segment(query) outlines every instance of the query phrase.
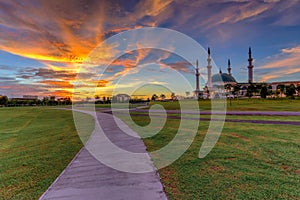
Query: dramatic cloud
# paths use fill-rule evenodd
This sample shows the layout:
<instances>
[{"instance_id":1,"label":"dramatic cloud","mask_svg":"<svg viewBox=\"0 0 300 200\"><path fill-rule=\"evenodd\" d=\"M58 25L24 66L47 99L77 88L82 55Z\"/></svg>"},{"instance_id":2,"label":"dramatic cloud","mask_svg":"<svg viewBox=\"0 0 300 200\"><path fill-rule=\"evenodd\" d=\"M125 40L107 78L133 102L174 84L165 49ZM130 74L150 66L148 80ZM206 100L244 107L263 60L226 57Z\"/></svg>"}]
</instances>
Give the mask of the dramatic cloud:
<instances>
[{"instance_id":1,"label":"dramatic cloud","mask_svg":"<svg viewBox=\"0 0 300 200\"><path fill-rule=\"evenodd\" d=\"M35 66L18 69L5 62L0 63L0 76L3 77L0 92L6 92L10 89L14 94L28 93L47 94L70 95L80 68L79 77L86 80L88 88L95 84L102 89L112 90L114 81L123 76L139 73L139 66L148 66L149 62L158 64L160 69L148 68L148 72L163 72L169 67L184 73L192 73L193 69L190 64L179 59L175 60L170 52L155 51L148 49L140 49L113 61L107 70L105 76L98 82L97 72L90 66L81 67L81 63L90 64L101 59L105 65L116 54L112 46L105 46L98 51L97 58L93 58L87 62L86 59L91 51L107 38L122 31L149 26L170 28L184 33L205 44L214 45L218 48L224 44L229 46L233 43L247 43L265 34L265 29L271 30L275 27L286 26L296 26L300 24L300 18L298 12L300 5L299 1L287 1L269 0L261 1L239 0L205 0L199 1L179 0L151 0L129 1L85 0L79 1L69 0L29 1L0 1L0 50L41 62L39 66ZM297 68L299 61L299 46L288 49L283 49L281 53L273 56L271 60L264 61L258 72L266 75L258 78L265 81L278 78L282 75L287 78L299 73ZM158 38L154 43L167 42L169 38ZM125 88L134 85L130 83L120 86ZM139 44L133 44L139 48ZM278 69L275 73L272 69ZM18 63L18 67L22 64Z\"/></svg>"},{"instance_id":2,"label":"dramatic cloud","mask_svg":"<svg viewBox=\"0 0 300 200\"><path fill-rule=\"evenodd\" d=\"M300 72L300 45L290 48L286 48L282 49L280 54L277 54L270 57L266 60L266 62L259 67L259 71L263 72L267 70L274 69L276 70L269 72L265 75L262 75L260 78L261 81L265 81L272 80L278 78L288 80L292 79L290 77Z\"/></svg>"}]
</instances>

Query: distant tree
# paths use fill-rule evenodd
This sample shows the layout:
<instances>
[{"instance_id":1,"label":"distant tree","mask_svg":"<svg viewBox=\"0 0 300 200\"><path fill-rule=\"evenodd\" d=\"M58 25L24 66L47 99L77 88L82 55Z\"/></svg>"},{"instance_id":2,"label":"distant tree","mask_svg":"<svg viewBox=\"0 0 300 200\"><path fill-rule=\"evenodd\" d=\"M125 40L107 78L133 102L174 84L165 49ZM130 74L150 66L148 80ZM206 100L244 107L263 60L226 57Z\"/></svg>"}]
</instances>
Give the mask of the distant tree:
<instances>
[{"instance_id":1,"label":"distant tree","mask_svg":"<svg viewBox=\"0 0 300 200\"><path fill-rule=\"evenodd\" d=\"M246 96L248 96L250 99L252 97L254 92L255 92L256 89L253 83L250 83L249 87L248 85Z\"/></svg>"},{"instance_id":2,"label":"distant tree","mask_svg":"<svg viewBox=\"0 0 300 200\"><path fill-rule=\"evenodd\" d=\"M157 101L155 100L159 97L155 94L153 94L151 98L151 101Z\"/></svg>"},{"instance_id":3,"label":"distant tree","mask_svg":"<svg viewBox=\"0 0 300 200\"><path fill-rule=\"evenodd\" d=\"M234 95L238 95L239 92L241 88L241 85L238 84L234 86L232 93Z\"/></svg>"},{"instance_id":4,"label":"distant tree","mask_svg":"<svg viewBox=\"0 0 300 200\"><path fill-rule=\"evenodd\" d=\"M64 100L64 104L67 105L71 105L72 103L72 101L70 97L66 97L62 100Z\"/></svg>"},{"instance_id":5,"label":"distant tree","mask_svg":"<svg viewBox=\"0 0 300 200\"><path fill-rule=\"evenodd\" d=\"M50 101L55 101L55 99L56 97L54 96L50 96Z\"/></svg>"},{"instance_id":6,"label":"distant tree","mask_svg":"<svg viewBox=\"0 0 300 200\"><path fill-rule=\"evenodd\" d=\"M97 95L95 95L95 99L98 100L101 98Z\"/></svg>"},{"instance_id":7,"label":"distant tree","mask_svg":"<svg viewBox=\"0 0 300 200\"><path fill-rule=\"evenodd\" d=\"M267 97L268 93L268 89L266 85L262 85L264 86L261 86L260 94L261 98L265 98L264 99Z\"/></svg>"},{"instance_id":8,"label":"distant tree","mask_svg":"<svg viewBox=\"0 0 300 200\"><path fill-rule=\"evenodd\" d=\"M58 101L56 101L56 97L54 96L50 96L49 100L48 105L53 106L58 104Z\"/></svg>"},{"instance_id":9,"label":"distant tree","mask_svg":"<svg viewBox=\"0 0 300 200\"><path fill-rule=\"evenodd\" d=\"M103 102L106 102L106 97L104 95L102 98Z\"/></svg>"},{"instance_id":10,"label":"distant tree","mask_svg":"<svg viewBox=\"0 0 300 200\"><path fill-rule=\"evenodd\" d=\"M224 88L227 92L231 92L232 86L231 84L226 84L224 87Z\"/></svg>"},{"instance_id":11,"label":"distant tree","mask_svg":"<svg viewBox=\"0 0 300 200\"><path fill-rule=\"evenodd\" d=\"M276 88L279 92L281 94L281 98L284 93L285 87L286 89L285 85L281 84L277 85L277 88Z\"/></svg>"},{"instance_id":12,"label":"distant tree","mask_svg":"<svg viewBox=\"0 0 300 200\"><path fill-rule=\"evenodd\" d=\"M6 96L0 96L0 105L5 106L7 105L8 101L8 97Z\"/></svg>"},{"instance_id":13,"label":"distant tree","mask_svg":"<svg viewBox=\"0 0 300 200\"><path fill-rule=\"evenodd\" d=\"M261 88L266 84L256 84L256 88L258 91L262 89Z\"/></svg>"},{"instance_id":14,"label":"distant tree","mask_svg":"<svg viewBox=\"0 0 300 200\"><path fill-rule=\"evenodd\" d=\"M47 97L43 97L42 104L47 106L49 102L49 98Z\"/></svg>"},{"instance_id":15,"label":"distant tree","mask_svg":"<svg viewBox=\"0 0 300 200\"><path fill-rule=\"evenodd\" d=\"M298 97L300 93L300 86L299 84L296 88L296 89L298 93Z\"/></svg>"},{"instance_id":16,"label":"distant tree","mask_svg":"<svg viewBox=\"0 0 300 200\"><path fill-rule=\"evenodd\" d=\"M174 92L171 93L171 97L174 101L176 98L176 96Z\"/></svg>"},{"instance_id":17,"label":"distant tree","mask_svg":"<svg viewBox=\"0 0 300 200\"><path fill-rule=\"evenodd\" d=\"M163 101L166 97L165 94L161 94L160 97Z\"/></svg>"},{"instance_id":18,"label":"distant tree","mask_svg":"<svg viewBox=\"0 0 300 200\"><path fill-rule=\"evenodd\" d=\"M42 102L39 98L37 101L37 105L40 105L38 106L42 105Z\"/></svg>"},{"instance_id":19,"label":"distant tree","mask_svg":"<svg viewBox=\"0 0 300 200\"><path fill-rule=\"evenodd\" d=\"M290 85L286 87L286 96L290 98L294 99L294 94L296 94L296 88L294 84L290 84Z\"/></svg>"}]
</instances>

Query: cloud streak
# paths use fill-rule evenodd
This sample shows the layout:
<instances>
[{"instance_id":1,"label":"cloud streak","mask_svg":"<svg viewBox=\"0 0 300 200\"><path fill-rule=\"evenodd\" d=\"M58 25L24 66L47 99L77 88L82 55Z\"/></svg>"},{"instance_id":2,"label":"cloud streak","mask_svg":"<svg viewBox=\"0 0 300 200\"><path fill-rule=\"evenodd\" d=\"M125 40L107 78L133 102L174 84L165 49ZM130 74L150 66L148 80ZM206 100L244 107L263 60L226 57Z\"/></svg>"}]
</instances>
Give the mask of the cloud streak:
<instances>
[{"instance_id":1,"label":"cloud streak","mask_svg":"<svg viewBox=\"0 0 300 200\"><path fill-rule=\"evenodd\" d=\"M285 79L287 80L291 79L292 76L300 72L300 45L290 48L285 48L281 50L281 53L272 56L267 59L264 64L263 64L258 68L260 72L263 72L267 70L273 69L273 71L268 71L267 75L264 75L260 77L261 82L262 81L266 81L273 80L277 78Z\"/></svg>"},{"instance_id":2,"label":"cloud streak","mask_svg":"<svg viewBox=\"0 0 300 200\"><path fill-rule=\"evenodd\" d=\"M92 0L75 1L69 0L33 1L0 1L0 50L39 61L42 65L20 70L15 69L15 82L2 84L1 88L9 88L17 94L22 93L15 85L19 84L23 92L42 94L42 91L54 94L70 94L82 62L97 45L110 36L126 30L148 26L154 26L170 28L183 32L197 39L202 40L206 39L208 43L218 44L236 39L238 35L243 35L247 33L255 34L248 29L251 25L253 29L255 23L273 26L294 26L300 24L300 17L297 15L300 5L297 1L266 1L212 0L195 1L183 0L179 1L173 0L143 0L135 2ZM134 52L129 52L127 56L115 60L107 71L109 75L97 83L97 75L92 68L86 68L81 72L80 77L86 79L90 84L98 84L102 88L111 88L114 81L124 75L134 74L138 72L136 67L151 62L158 63L162 72L165 68L170 67L184 73L193 73L190 64L183 61L171 60L172 55L168 52L162 52L156 55L152 50L141 49ZM259 79L265 81L277 78L282 74L287 78L297 73L300 51L299 46L288 49L283 49L279 55L274 55L273 61L266 60L259 69L261 73L274 69L279 69ZM99 51L98 58L107 61L115 54L112 46L107 46ZM1 63L0 68L2 77L12 68ZM160 37L154 42L160 42Z\"/></svg>"}]
</instances>

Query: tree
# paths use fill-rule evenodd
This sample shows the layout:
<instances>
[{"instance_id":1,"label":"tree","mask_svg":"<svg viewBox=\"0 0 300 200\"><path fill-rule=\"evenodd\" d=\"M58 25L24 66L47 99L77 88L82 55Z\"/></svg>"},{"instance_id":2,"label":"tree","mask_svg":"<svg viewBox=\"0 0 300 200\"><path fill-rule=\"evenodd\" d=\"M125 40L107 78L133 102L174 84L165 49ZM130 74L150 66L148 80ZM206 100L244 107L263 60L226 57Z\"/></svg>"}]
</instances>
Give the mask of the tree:
<instances>
[{"instance_id":1,"label":"tree","mask_svg":"<svg viewBox=\"0 0 300 200\"><path fill-rule=\"evenodd\" d=\"M160 97L163 101L166 97L164 94L161 94Z\"/></svg>"},{"instance_id":2,"label":"tree","mask_svg":"<svg viewBox=\"0 0 300 200\"><path fill-rule=\"evenodd\" d=\"M300 96L299 93L300 95L300 85L298 85L296 89L298 93L298 96Z\"/></svg>"},{"instance_id":3,"label":"tree","mask_svg":"<svg viewBox=\"0 0 300 200\"><path fill-rule=\"evenodd\" d=\"M286 87L286 96L291 98L294 99L294 94L296 94L296 88L294 84L290 84L290 85Z\"/></svg>"},{"instance_id":4,"label":"tree","mask_svg":"<svg viewBox=\"0 0 300 200\"><path fill-rule=\"evenodd\" d=\"M44 97L42 101L43 105L46 105L47 106L49 102L49 98L48 97Z\"/></svg>"},{"instance_id":5,"label":"tree","mask_svg":"<svg viewBox=\"0 0 300 200\"><path fill-rule=\"evenodd\" d=\"M5 106L7 105L8 101L8 97L6 96L1 96L0 94L0 105Z\"/></svg>"},{"instance_id":6,"label":"tree","mask_svg":"<svg viewBox=\"0 0 300 200\"><path fill-rule=\"evenodd\" d=\"M232 87L231 84L226 84L224 87L224 89L228 92L230 92Z\"/></svg>"},{"instance_id":7,"label":"tree","mask_svg":"<svg viewBox=\"0 0 300 200\"><path fill-rule=\"evenodd\" d=\"M155 100L159 97L155 94L153 94L151 98L151 101L157 101Z\"/></svg>"},{"instance_id":8,"label":"tree","mask_svg":"<svg viewBox=\"0 0 300 200\"><path fill-rule=\"evenodd\" d=\"M280 84L276 86L278 87L275 89L279 90L279 93L281 94L281 98L284 93L285 87L285 85L281 84Z\"/></svg>"},{"instance_id":9,"label":"tree","mask_svg":"<svg viewBox=\"0 0 300 200\"><path fill-rule=\"evenodd\" d=\"M172 92L171 95L172 100L176 100L176 96L174 92Z\"/></svg>"},{"instance_id":10,"label":"tree","mask_svg":"<svg viewBox=\"0 0 300 200\"><path fill-rule=\"evenodd\" d=\"M239 92L241 88L241 85L238 84L234 86L232 93L234 95L238 95Z\"/></svg>"},{"instance_id":11,"label":"tree","mask_svg":"<svg viewBox=\"0 0 300 200\"><path fill-rule=\"evenodd\" d=\"M255 91L256 90L254 84L252 83L250 83L249 87L248 85L246 96L248 96L250 99L253 95L253 94Z\"/></svg>"},{"instance_id":12,"label":"tree","mask_svg":"<svg viewBox=\"0 0 300 200\"><path fill-rule=\"evenodd\" d=\"M261 98L265 98L264 99L267 97L268 93L268 89L266 85L264 85L261 87L260 94Z\"/></svg>"}]
</instances>

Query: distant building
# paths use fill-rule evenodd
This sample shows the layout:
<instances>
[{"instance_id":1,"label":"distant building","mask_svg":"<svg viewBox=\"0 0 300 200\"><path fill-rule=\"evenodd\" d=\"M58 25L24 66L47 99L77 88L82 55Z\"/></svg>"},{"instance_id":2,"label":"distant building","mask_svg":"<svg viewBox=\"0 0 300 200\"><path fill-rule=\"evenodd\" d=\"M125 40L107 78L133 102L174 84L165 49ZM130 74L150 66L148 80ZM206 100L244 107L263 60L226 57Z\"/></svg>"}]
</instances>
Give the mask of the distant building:
<instances>
[{"instance_id":1,"label":"distant building","mask_svg":"<svg viewBox=\"0 0 300 200\"><path fill-rule=\"evenodd\" d=\"M30 100L37 100L38 98L38 96L32 95L23 95L23 99Z\"/></svg>"},{"instance_id":2,"label":"distant building","mask_svg":"<svg viewBox=\"0 0 300 200\"><path fill-rule=\"evenodd\" d=\"M119 103L124 103L129 102L130 98L130 96L126 94L117 94L115 97L116 101Z\"/></svg>"},{"instance_id":3,"label":"distant building","mask_svg":"<svg viewBox=\"0 0 300 200\"><path fill-rule=\"evenodd\" d=\"M198 60L196 66L196 89L194 93L197 97L201 96L204 98L215 98L228 96L232 96L232 93L235 92L235 96L246 96L249 86L253 85L267 85L270 90L274 93L276 93L278 85L283 85L288 86L292 84L296 87L300 86L300 81L273 82L271 83L254 83L253 78L254 74L253 73L253 69L254 67L252 63L253 60L252 55L251 47L249 47L248 56L248 81L240 83L236 81L231 72L231 64L229 58L228 61L227 73L225 73L220 69L219 73L212 75L211 70L212 66L211 65L211 61L210 48L208 48L207 69L207 82L203 92L199 90L199 75Z\"/></svg>"}]
</instances>

